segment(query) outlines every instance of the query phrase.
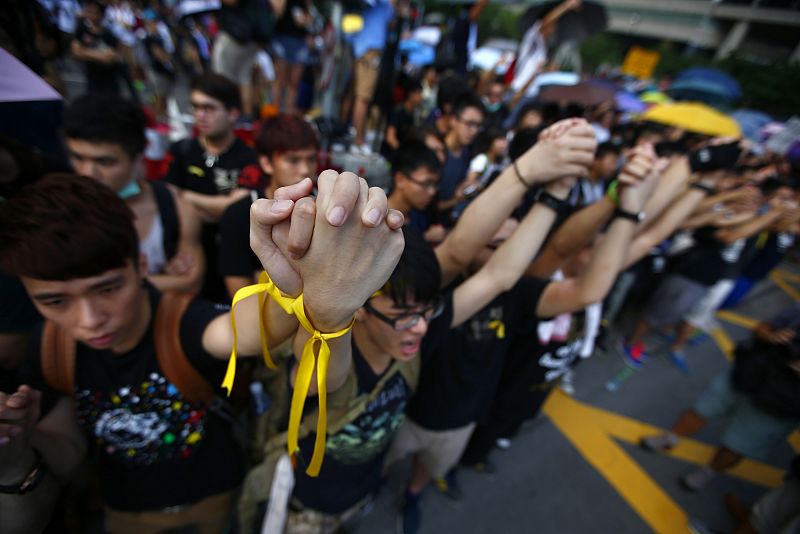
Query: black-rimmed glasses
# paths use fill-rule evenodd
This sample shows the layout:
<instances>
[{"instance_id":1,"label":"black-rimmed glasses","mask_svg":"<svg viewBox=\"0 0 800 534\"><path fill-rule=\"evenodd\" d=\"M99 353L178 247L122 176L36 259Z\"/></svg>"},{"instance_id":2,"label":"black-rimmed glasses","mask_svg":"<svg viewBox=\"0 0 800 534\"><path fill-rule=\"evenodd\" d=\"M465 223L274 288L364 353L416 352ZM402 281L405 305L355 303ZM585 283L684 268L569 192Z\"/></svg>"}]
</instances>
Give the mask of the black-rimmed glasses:
<instances>
[{"instance_id":1,"label":"black-rimmed glasses","mask_svg":"<svg viewBox=\"0 0 800 534\"><path fill-rule=\"evenodd\" d=\"M420 320L430 321L440 316L444 309L444 302L438 299L429 306L418 312L404 314L394 317L387 316L377 310L367 301L364 306L366 311L392 327L395 331L403 331L411 329L418 324Z\"/></svg>"}]
</instances>

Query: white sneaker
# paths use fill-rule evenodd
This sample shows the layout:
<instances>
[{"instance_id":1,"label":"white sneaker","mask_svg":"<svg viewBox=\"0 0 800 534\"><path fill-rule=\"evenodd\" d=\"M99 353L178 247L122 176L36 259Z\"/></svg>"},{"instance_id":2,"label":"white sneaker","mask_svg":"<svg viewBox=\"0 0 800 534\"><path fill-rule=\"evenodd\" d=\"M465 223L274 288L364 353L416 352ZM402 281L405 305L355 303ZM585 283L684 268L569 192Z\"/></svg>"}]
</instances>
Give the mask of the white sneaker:
<instances>
[{"instance_id":1,"label":"white sneaker","mask_svg":"<svg viewBox=\"0 0 800 534\"><path fill-rule=\"evenodd\" d=\"M496 443L497 447L502 450L506 450L510 449L511 443L510 439L504 438L497 438Z\"/></svg>"},{"instance_id":2,"label":"white sneaker","mask_svg":"<svg viewBox=\"0 0 800 534\"><path fill-rule=\"evenodd\" d=\"M360 145L355 144L351 144L349 151L352 155L367 156L372 155L372 150L368 144L365 143Z\"/></svg>"}]
</instances>

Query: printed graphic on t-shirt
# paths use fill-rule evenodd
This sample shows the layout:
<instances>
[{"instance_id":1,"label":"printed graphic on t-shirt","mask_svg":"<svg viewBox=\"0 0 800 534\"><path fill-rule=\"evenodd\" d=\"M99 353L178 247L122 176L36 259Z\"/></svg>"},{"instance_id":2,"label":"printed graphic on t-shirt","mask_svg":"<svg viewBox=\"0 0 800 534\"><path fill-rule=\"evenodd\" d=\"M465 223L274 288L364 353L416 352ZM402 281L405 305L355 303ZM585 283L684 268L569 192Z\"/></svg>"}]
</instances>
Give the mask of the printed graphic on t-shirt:
<instances>
[{"instance_id":1,"label":"printed graphic on t-shirt","mask_svg":"<svg viewBox=\"0 0 800 534\"><path fill-rule=\"evenodd\" d=\"M205 437L205 410L192 405L183 398L177 388L158 373L151 373L148 380L136 385L123 387L113 392L79 390L76 395L78 419L82 427L90 430L99 449L109 457L127 464L150 465L157 462L189 458Z\"/></svg>"},{"instance_id":2,"label":"printed graphic on t-shirt","mask_svg":"<svg viewBox=\"0 0 800 534\"><path fill-rule=\"evenodd\" d=\"M573 363L578 357L583 346L583 339L578 339L564 345L559 346L553 350L547 352L540 357L538 362L541 367L548 370L545 373L545 381L551 382L557 379L566 373L571 367Z\"/></svg>"},{"instance_id":3,"label":"printed graphic on t-shirt","mask_svg":"<svg viewBox=\"0 0 800 534\"><path fill-rule=\"evenodd\" d=\"M408 386L399 374L388 381L379 395L372 402L368 404L363 414L334 435L328 437L326 453L343 464L359 464L367 462L385 451L404 418L405 408L409 393Z\"/></svg>"},{"instance_id":4,"label":"printed graphic on t-shirt","mask_svg":"<svg viewBox=\"0 0 800 534\"><path fill-rule=\"evenodd\" d=\"M469 331L471 336L474 341L484 341L495 338L500 339L505 338L505 325L503 321L503 305L498 305L479 315L470 320L469 325Z\"/></svg>"}]
</instances>

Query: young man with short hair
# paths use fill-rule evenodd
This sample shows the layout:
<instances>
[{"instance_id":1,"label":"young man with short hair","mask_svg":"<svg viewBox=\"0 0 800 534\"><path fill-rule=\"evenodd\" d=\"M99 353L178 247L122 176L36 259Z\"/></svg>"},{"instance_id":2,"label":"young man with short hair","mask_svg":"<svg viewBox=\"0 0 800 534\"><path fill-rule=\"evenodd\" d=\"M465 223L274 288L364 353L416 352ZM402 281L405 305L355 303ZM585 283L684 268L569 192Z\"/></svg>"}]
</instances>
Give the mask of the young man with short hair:
<instances>
[{"instance_id":1,"label":"young man with short hair","mask_svg":"<svg viewBox=\"0 0 800 534\"><path fill-rule=\"evenodd\" d=\"M84 2L83 17L79 22L70 46L71 53L76 60L84 64L89 93L101 93L120 94L119 85L122 72L124 67L120 42L104 24L105 5L97 0L89 0Z\"/></svg>"},{"instance_id":2,"label":"young man with short hair","mask_svg":"<svg viewBox=\"0 0 800 534\"><path fill-rule=\"evenodd\" d=\"M223 277L228 294L232 297L239 288L252 284L261 268L261 263L250 248L248 228L250 207L256 198L274 198L275 191L279 188L296 184L305 178L316 174L319 139L312 125L301 116L281 114L263 122L256 138L256 147L258 155L258 164L245 169L246 173L258 174L257 182L266 184L263 188L235 202L227 208L220 221L220 243L219 272Z\"/></svg>"},{"instance_id":3,"label":"young man with short hair","mask_svg":"<svg viewBox=\"0 0 800 534\"><path fill-rule=\"evenodd\" d=\"M192 205L178 195L176 189L159 182L149 182L144 178L145 115L137 105L114 95L85 95L76 99L65 109L63 120L66 147L71 164L77 173L94 179L113 190L133 212L141 252L147 259L146 275L149 281L161 291L197 292L201 287L205 266L204 256L200 241L200 219Z\"/></svg>"},{"instance_id":4,"label":"young man with short hair","mask_svg":"<svg viewBox=\"0 0 800 534\"><path fill-rule=\"evenodd\" d=\"M39 395L27 385L2 397L0 409L0 482L23 493L0 492L0 506L17 520L48 513L37 506L37 490L48 470L64 479L79 462L87 445L98 465L106 509L106 532L159 532L165 529L195 529L216 534L225 530L243 472L240 450L216 399L234 340L231 312L200 299L187 303L182 315L164 308L181 302L145 283L132 212L114 192L89 178L54 174L20 193L0 211L0 256L3 270L19 277L47 323L33 335L26 360L28 384L63 388L65 395L38 425ZM276 200L255 205L252 215L253 245L276 286L286 295L303 295L307 319L323 333L345 329L357 308L387 279L402 250L401 215L387 212L385 195L374 189L367 200L351 193L367 185L352 174L329 171L320 177L319 214L313 232L298 232L294 227L315 213L306 202L291 200L310 194L311 180L306 180ZM260 322L270 347L295 334L296 354L311 336L269 298L265 303L267 320L261 324L258 299L250 297L237 304L238 352L245 356L261 352ZM341 387L350 363L351 333L328 341L331 354L326 384L331 392ZM302 261L289 270L284 257L271 251L271 237L263 231L291 216L285 233L305 251ZM167 360L154 334L165 321L174 325L166 331L175 337ZM41 343L53 341L65 349L41 352ZM172 367L179 358L175 344L185 353L181 372ZM340 295L327 291L330 284L344 289ZM70 364L69 349L74 347L74 360Z\"/></svg>"},{"instance_id":5,"label":"young man with short hair","mask_svg":"<svg viewBox=\"0 0 800 534\"><path fill-rule=\"evenodd\" d=\"M442 172L442 176L440 185L438 210L443 216L464 199L463 190L459 189L459 185L466 179L471 159L470 147L483 127L484 115L483 103L476 96L469 94L456 101L451 119L451 127L444 140L447 151L447 155Z\"/></svg>"},{"instance_id":6,"label":"young man with short hair","mask_svg":"<svg viewBox=\"0 0 800 534\"><path fill-rule=\"evenodd\" d=\"M240 176L244 168L257 163L257 154L234 134L234 125L242 113L238 87L225 77L215 74L205 74L193 79L190 96L198 136L175 143L170 151L171 162L166 181L180 188L182 197L195 207L203 219L202 238L203 248L207 261L207 270L202 294L213 300L225 300L226 294L218 268L218 222L227 207L249 194L248 188L240 187Z\"/></svg>"},{"instance_id":7,"label":"young man with short hair","mask_svg":"<svg viewBox=\"0 0 800 534\"><path fill-rule=\"evenodd\" d=\"M422 102L422 84L417 80L412 78L404 89L406 91L404 101L395 107L390 114L388 118L388 122L381 151L382 155L391 161L396 153L404 142L408 140L410 134L417 123L418 116L417 112Z\"/></svg>"},{"instance_id":8,"label":"young man with short hair","mask_svg":"<svg viewBox=\"0 0 800 534\"><path fill-rule=\"evenodd\" d=\"M287 525L287 532L333 532L363 511L380 485L382 467L392 439L403 420L405 409L416 385L420 367L441 356L448 330L464 323L501 293L511 288L522 274L555 218L555 212L546 205L537 205L528 215L520 228L479 271L445 295L439 296L439 291L461 274L495 234L530 186L585 173L596 145L591 127L581 121L569 121L559 126L558 132L522 156L515 170L509 167L469 208L447 240L433 251L415 232L405 231L406 247L387 284L370 298L357 314L353 334L353 363L340 398L330 400L331 410L339 406L341 416L328 422L327 448L327 455L317 478L304 474L316 436L312 430L301 439L297 465L294 470L295 484ZM256 492L260 478L255 476L244 485ZM309 421L315 420L315 412L308 412ZM285 251L290 264L298 263Z\"/></svg>"},{"instance_id":9,"label":"young man with short hair","mask_svg":"<svg viewBox=\"0 0 800 534\"><path fill-rule=\"evenodd\" d=\"M395 155L392 165L394 186L388 200L390 207L399 211L406 216L406 225L420 235L424 235L431 225L428 209L437 193L441 168L441 164L435 153L420 142L408 142Z\"/></svg>"}]
</instances>

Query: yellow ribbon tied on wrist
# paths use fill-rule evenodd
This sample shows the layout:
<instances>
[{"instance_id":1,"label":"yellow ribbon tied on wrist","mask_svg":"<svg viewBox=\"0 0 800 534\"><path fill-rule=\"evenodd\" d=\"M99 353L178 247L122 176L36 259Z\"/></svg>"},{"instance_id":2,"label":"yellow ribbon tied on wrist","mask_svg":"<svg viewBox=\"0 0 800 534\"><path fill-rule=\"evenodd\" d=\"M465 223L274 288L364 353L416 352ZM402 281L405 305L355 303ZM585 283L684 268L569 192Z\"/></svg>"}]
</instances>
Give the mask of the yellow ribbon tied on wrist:
<instances>
[{"instance_id":1,"label":"yellow ribbon tied on wrist","mask_svg":"<svg viewBox=\"0 0 800 534\"><path fill-rule=\"evenodd\" d=\"M235 304L255 294L259 295L259 320L262 351L266 365L272 369L276 368L268 349L263 314L265 294L270 296L287 314L295 316L300 324L311 336L304 345L295 381L291 404L288 433L288 451L293 460L299 450L299 430L305 404L315 368L317 372L318 415L315 442L312 458L306 471L309 476L318 476L324 458L327 428L327 388L326 384L330 354L328 341L342 336L351 330L354 323L354 319L342 330L330 333L323 333L312 325L305 312L304 303L302 294L296 298L285 296L270 279L266 272L262 272L259 277L259 283L242 288L235 293L231 307L231 317L234 340L227 370L222 385L230 395L235 377L237 349L237 333L234 312Z\"/></svg>"}]
</instances>

